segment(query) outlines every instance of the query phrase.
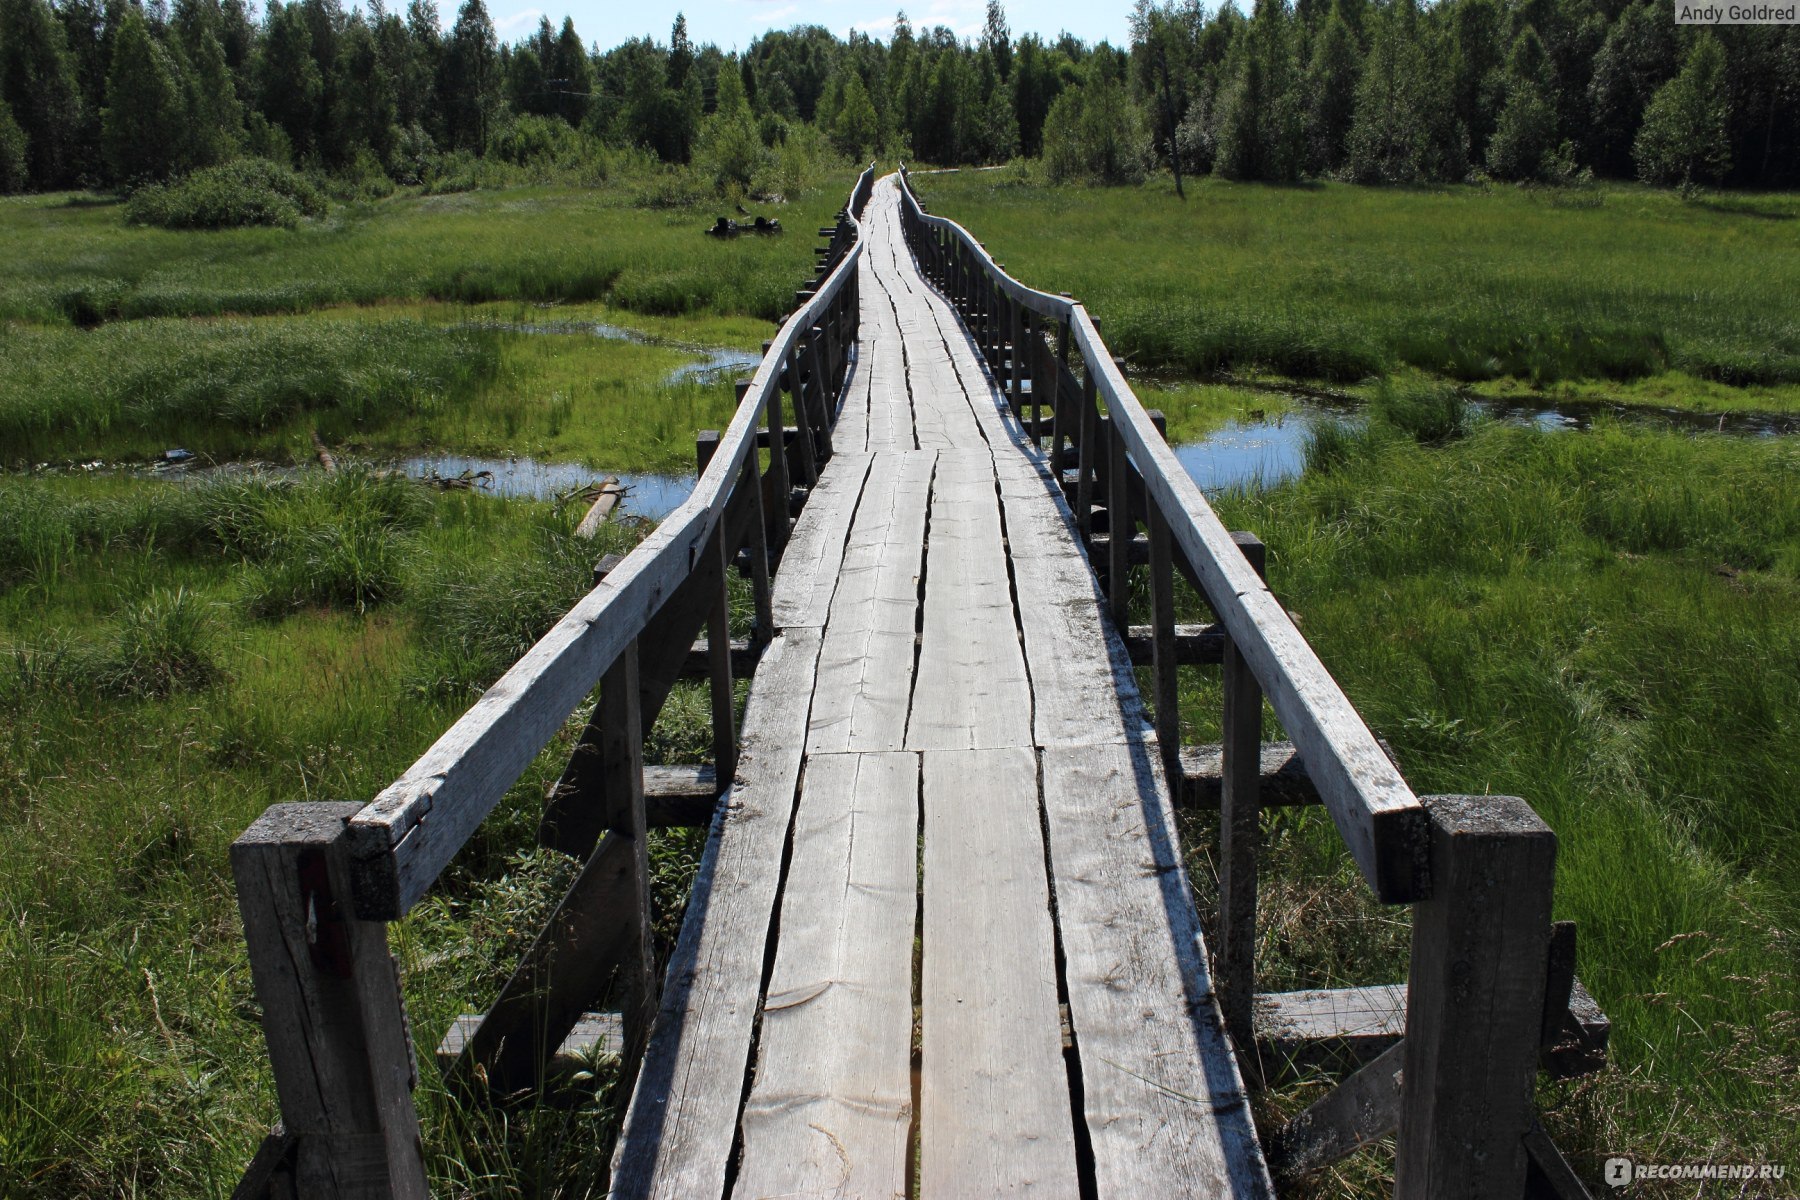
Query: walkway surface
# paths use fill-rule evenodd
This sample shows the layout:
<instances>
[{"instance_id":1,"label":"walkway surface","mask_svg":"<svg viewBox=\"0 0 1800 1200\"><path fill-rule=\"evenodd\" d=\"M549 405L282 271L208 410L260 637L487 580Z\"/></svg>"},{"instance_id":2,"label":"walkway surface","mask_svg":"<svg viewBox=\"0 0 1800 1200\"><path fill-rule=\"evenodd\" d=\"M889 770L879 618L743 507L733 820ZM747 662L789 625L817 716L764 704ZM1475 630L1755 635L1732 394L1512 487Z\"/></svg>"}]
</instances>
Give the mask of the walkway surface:
<instances>
[{"instance_id":1,"label":"walkway surface","mask_svg":"<svg viewBox=\"0 0 1800 1200\"><path fill-rule=\"evenodd\" d=\"M903 240L893 177L879 181L865 215L858 356L832 437L834 453L797 525L775 581L776 638L753 678L737 780L702 865L620 1144L615 1196L715 1197L1262 1196L1271 1194L1241 1081L1212 998L1201 937L1179 858L1170 799L1129 667L1057 484L1016 423L953 311L918 274Z\"/></svg>"}]
</instances>

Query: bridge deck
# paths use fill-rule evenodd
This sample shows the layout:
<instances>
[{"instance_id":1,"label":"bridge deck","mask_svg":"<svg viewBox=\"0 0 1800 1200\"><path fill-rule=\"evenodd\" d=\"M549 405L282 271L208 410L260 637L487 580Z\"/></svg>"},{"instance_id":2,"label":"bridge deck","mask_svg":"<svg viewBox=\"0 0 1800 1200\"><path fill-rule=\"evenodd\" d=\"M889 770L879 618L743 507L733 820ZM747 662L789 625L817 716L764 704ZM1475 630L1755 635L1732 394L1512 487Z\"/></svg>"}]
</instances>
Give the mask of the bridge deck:
<instances>
[{"instance_id":1,"label":"bridge deck","mask_svg":"<svg viewBox=\"0 0 1800 1200\"><path fill-rule=\"evenodd\" d=\"M879 183L864 219L859 357L833 435L834 453L795 531L775 582L776 637L754 678L736 783L704 858L618 1150L614 1195L679 1197L860 1196L1067 1196L1271 1195L1240 1077L1212 997L1200 933L1181 870L1169 796L1121 640L1110 624L1059 488L1017 425L953 312L921 279L902 240L893 179Z\"/></svg>"}]
</instances>

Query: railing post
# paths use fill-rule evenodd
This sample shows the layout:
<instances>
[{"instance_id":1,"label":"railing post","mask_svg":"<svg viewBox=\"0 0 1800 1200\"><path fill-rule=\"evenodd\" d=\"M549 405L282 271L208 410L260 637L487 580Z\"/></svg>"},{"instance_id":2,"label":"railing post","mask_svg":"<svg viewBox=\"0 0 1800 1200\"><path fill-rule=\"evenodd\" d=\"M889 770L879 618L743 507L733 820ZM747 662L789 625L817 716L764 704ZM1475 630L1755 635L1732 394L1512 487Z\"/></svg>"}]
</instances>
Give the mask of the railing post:
<instances>
[{"instance_id":1,"label":"railing post","mask_svg":"<svg viewBox=\"0 0 1800 1200\"><path fill-rule=\"evenodd\" d=\"M1223 660L1223 684L1220 847L1219 947L1213 972L1225 1022L1246 1067L1254 1068L1253 1016L1260 818L1260 796L1263 693L1254 675L1232 638L1226 637ZM1252 533L1234 533L1232 537L1260 578L1266 571L1266 548ZM1261 1073L1247 1068L1246 1075L1255 1078Z\"/></svg>"},{"instance_id":2,"label":"railing post","mask_svg":"<svg viewBox=\"0 0 1800 1200\"><path fill-rule=\"evenodd\" d=\"M729 599L729 570L731 550L724 535L726 520L722 515L712 539L712 553L717 554L719 570L718 584L708 616L708 643L714 761L717 779L724 785L735 776L737 752L733 679L730 652Z\"/></svg>"},{"instance_id":3,"label":"railing post","mask_svg":"<svg viewBox=\"0 0 1800 1200\"><path fill-rule=\"evenodd\" d=\"M1175 655L1175 626L1172 541L1169 523L1152 495L1148 499L1147 516L1152 617L1153 677L1153 702L1159 748L1171 793L1180 796L1180 735L1178 672Z\"/></svg>"},{"instance_id":4,"label":"railing post","mask_svg":"<svg viewBox=\"0 0 1800 1200\"><path fill-rule=\"evenodd\" d=\"M1012 397L1012 406L1017 417L1022 421L1025 405L1023 382L1025 377L1023 360L1025 351L1026 332L1029 328L1029 316L1015 299L1006 297L1006 308L1009 318L1007 335L1010 340L1010 354L1002 361L1010 360L1010 366L1008 386ZM1034 395L1033 414L1029 435L1035 444L1037 433Z\"/></svg>"},{"instance_id":5,"label":"railing post","mask_svg":"<svg viewBox=\"0 0 1800 1200\"><path fill-rule=\"evenodd\" d=\"M1395 1200L1516 1200L1524 1189L1544 1002L1556 843L1555 835L1520 798L1501 796L1423 796L1430 827L1430 899L1415 903L1395 1179Z\"/></svg>"},{"instance_id":6,"label":"railing post","mask_svg":"<svg viewBox=\"0 0 1800 1200\"><path fill-rule=\"evenodd\" d=\"M648 851L643 785L641 689L637 640L632 640L602 677L599 715L602 788L607 830L630 842L629 886L632 897L625 951L621 957L619 985L626 1067L633 1076L645 1044L658 999L650 919Z\"/></svg>"},{"instance_id":7,"label":"railing post","mask_svg":"<svg viewBox=\"0 0 1800 1200\"><path fill-rule=\"evenodd\" d=\"M781 399L782 383L779 373L767 392L765 424L769 441L770 465L774 503L765 510L768 543L777 554L785 549L790 533L789 499L791 492L788 453ZM771 344L764 344L763 350L766 357Z\"/></svg>"},{"instance_id":8,"label":"railing post","mask_svg":"<svg viewBox=\"0 0 1800 1200\"><path fill-rule=\"evenodd\" d=\"M769 548L766 526L765 495L760 471L759 452L752 443L739 485L750 490L754 512L749 525L749 550L751 557L751 572L755 609L755 628L752 639L759 646L766 646L773 638L772 594Z\"/></svg>"},{"instance_id":9,"label":"railing post","mask_svg":"<svg viewBox=\"0 0 1800 1200\"><path fill-rule=\"evenodd\" d=\"M356 919L351 900L346 823L362 806L356 803L302 803L272 805L231 847L230 855L250 961L288 1146L285 1159L252 1188L290 1187L297 1195L326 1198L425 1197L428 1192L412 1090L417 1078L413 1046L384 923Z\"/></svg>"},{"instance_id":10,"label":"railing post","mask_svg":"<svg viewBox=\"0 0 1800 1200\"><path fill-rule=\"evenodd\" d=\"M1126 446L1115 417L1108 417L1106 438L1107 464L1108 581L1107 586L1110 612L1116 627L1123 636L1129 625L1129 550L1135 535L1135 524L1130 508Z\"/></svg>"},{"instance_id":11,"label":"railing post","mask_svg":"<svg viewBox=\"0 0 1800 1200\"><path fill-rule=\"evenodd\" d=\"M815 325L808 332L808 355L811 367L810 376L816 384L817 395L815 441L821 465L833 455L830 432L830 409L835 396L832 389L828 359L829 349L825 344L822 326Z\"/></svg>"},{"instance_id":12,"label":"railing post","mask_svg":"<svg viewBox=\"0 0 1800 1200\"><path fill-rule=\"evenodd\" d=\"M1097 443L1099 418L1096 377L1090 363L1085 369L1078 418L1076 508L1077 523L1085 546L1092 531L1092 518L1097 456L1100 448Z\"/></svg>"},{"instance_id":13,"label":"railing post","mask_svg":"<svg viewBox=\"0 0 1800 1200\"><path fill-rule=\"evenodd\" d=\"M818 481L818 455L813 433L812 422L801 376L799 356L795 344L791 340L785 359L783 376L793 401L800 448L800 458L802 481L809 488Z\"/></svg>"}]
</instances>

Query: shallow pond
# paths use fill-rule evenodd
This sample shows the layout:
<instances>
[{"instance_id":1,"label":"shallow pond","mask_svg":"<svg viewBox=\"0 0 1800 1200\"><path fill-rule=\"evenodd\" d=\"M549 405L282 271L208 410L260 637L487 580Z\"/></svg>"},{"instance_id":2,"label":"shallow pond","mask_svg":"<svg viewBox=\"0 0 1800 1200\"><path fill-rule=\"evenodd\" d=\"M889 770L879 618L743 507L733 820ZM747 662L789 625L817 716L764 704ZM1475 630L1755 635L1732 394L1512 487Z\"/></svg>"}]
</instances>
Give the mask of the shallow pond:
<instances>
[{"instance_id":1,"label":"shallow pond","mask_svg":"<svg viewBox=\"0 0 1800 1200\"><path fill-rule=\"evenodd\" d=\"M442 454L414 456L393 464L411 478L427 481L435 479L463 483L497 496L549 500L608 478L616 478L626 491L619 511L651 519L661 519L691 495L697 480L692 476L608 472L574 463L541 462L530 457L490 458Z\"/></svg>"},{"instance_id":2,"label":"shallow pond","mask_svg":"<svg viewBox=\"0 0 1800 1200\"><path fill-rule=\"evenodd\" d=\"M1348 423L1359 419L1360 404L1294 395L1286 412L1267 419L1229 421L1203 438L1175 445L1176 458L1205 493L1276 486L1303 473L1308 432L1317 421ZM1721 416L1666 410L1604 405L1526 405L1479 399L1470 405L1475 411L1496 420L1552 431L1586 431L1598 415L1606 414L1630 422L1694 432L1715 432L1744 437L1773 437L1800 433L1800 418L1778 414L1744 413Z\"/></svg>"}]
</instances>

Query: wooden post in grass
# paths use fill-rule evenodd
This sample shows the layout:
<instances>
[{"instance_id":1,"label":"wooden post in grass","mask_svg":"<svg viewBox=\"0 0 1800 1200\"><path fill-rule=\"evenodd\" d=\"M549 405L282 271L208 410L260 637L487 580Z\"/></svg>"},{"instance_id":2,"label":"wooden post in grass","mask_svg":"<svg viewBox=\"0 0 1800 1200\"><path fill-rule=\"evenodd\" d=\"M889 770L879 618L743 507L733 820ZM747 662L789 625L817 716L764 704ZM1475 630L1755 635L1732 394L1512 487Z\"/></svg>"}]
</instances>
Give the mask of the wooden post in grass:
<instances>
[{"instance_id":1,"label":"wooden post in grass","mask_svg":"<svg viewBox=\"0 0 1800 1200\"><path fill-rule=\"evenodd\" d=\"M1227 636L1223 656L1223 683L1220 851L1219 943L1213 974L1226 1026L1247 1065L1255 1052L1253 1017L1258 872L1263 693L1251 669L1235 643ZM1251 533L1234 533L1232 538L1260 577L1266 573L1266 547ZM1253 1079L1261 1074L1254 1069L1245 1071Z\"/></svg>"},{"instance_id":2,"label":"wooden post in grass","mask_svg":"<svg viewBox=\"0 0 1800 1200\"><path fill-rule=\"evenodd\" d=\"M302 1196L334 1200L384 1197L425 1198L427 1187L412 1089L417 1078L413 1047L384 923L356 919L351 902L346 822L363 807L356 803L301 803L272 805L231 847L230 855L249 956L288 1146L287 1158L267 1175Z\"/></svg>"},{"instance_id":3,"label":"wooden post in grass","mask_svg":"<svg viewBox=\"0 0 1800 1200\"><path fill-rule=\"evenodd\" d=\"M1422 796L1429 817L1430 897L1413 905L1413 931L1394 1195L1399 1200L1517 1200L1525 1185L1545 991L1556 837L1523 800L1502 796Z\"/></svg>"}]
</instances>

